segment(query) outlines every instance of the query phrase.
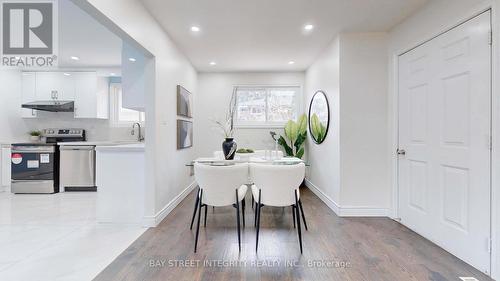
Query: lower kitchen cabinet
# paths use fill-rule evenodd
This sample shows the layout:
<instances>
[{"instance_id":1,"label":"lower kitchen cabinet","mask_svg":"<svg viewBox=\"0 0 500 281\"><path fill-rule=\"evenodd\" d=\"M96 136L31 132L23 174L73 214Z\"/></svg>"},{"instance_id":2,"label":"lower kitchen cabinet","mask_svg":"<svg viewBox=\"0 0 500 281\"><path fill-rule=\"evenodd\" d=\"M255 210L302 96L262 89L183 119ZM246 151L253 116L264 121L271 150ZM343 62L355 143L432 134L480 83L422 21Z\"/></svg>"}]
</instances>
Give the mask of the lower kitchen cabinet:
<instances>
[{"instance_id":1,"label":"lower kitchen cabinet","mask_svg":"<svg viewBox=\"0 0 500 281\"><path fill-rule=\"evenodd\" d=\"M3 191L7 191L10 189L11 179L11 150L10 145L2 145L1 148L1 161L0 165L1 175L1 181L0 192Z\"/></svg>"}]
</instances>

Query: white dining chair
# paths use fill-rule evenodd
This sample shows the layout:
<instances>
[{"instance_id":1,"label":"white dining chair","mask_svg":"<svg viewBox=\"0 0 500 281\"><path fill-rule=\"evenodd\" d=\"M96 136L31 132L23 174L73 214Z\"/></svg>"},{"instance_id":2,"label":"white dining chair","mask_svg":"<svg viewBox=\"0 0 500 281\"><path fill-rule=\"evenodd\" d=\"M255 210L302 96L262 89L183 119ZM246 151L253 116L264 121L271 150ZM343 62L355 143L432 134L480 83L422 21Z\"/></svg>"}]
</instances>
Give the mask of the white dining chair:
<instances>
[{"instance_id":1,"label":"white dining chair","mask_svg":"<svg viewBox=\"0 0 500 281\"><path fill-rule=\"evenodd\" d=\"M199 233L201 213L202 207L205 207L205 225L206 227L207 206L221 207L224 206L234 206L236 210L237 227L239 250L241 250L240 209L240 201L242 204L243 225L245 224L244 211L244 200L247 189L246 185L248 178L248 164L238 164L226 166L214 166L198 163L194 164L195 178L199 187L197 201L198 216L194 251L196 254Z\"/></svg>"},{"instance_id":2,"label":"white dining chair","mask_svg":"<svg viewBox=\"0 0 500 281\"><path fill-rule=\"evenodd\" d=\"M258 248L261 211L262 206L270 206L279 207L292 206L293 221L297 223L298 236L301 254L302 252L302 237L300 219L300 213L307 231L307 225L300 198L299 188L305 176L305 164L301 163L292 165L274 165L250 163L250 175L254 183L251 188L255 200L257 201L255 211L256 241L256 252Z\"/></svg>"}]
</instances>

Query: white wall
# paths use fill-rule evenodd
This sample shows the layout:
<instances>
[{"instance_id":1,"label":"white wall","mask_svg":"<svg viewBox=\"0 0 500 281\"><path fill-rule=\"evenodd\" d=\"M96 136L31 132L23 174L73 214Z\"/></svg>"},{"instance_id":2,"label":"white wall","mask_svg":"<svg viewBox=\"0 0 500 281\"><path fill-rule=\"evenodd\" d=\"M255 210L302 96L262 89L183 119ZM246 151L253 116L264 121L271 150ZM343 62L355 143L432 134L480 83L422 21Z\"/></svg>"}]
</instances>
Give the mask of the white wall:
<instances>
[{"instance_id":1,"label":"white wall","mask_svg":"<svg viewBox=\"0 0 500 281\"><path fill-rule=\"evenodd\" d=\"M151 220L151 224L158 223L176 203L179 195L192 183L193 179L189 174L189 169L184 165L194 158L194 149L176 150L176 85L180 84L193 92L196 98L196 85L197 73L185 56L180 52L169 37L139 1L133 0L115 0L105 1L91 0L87 1L74 0L79 6L94 14L103 23L127 39L141 47L151 54L151 60L155 62L149 64L154 72L154 78L147 84L151 87L146 98L146 130L148 134L146 141L146 188L145 216Z\"/></svg>"},{"instance_id":2,"label":"white wall","mask_svg":"<svg viewBox=\"0 0 500 281\"><path fill-rule=\"evenodd\" d=\"M15 141L23 140L27 135L29 128L27 124L21 118L21 73L17 70L0 70L0 94L0 129L0 142L9 144Z\"/></svg>"},{"instance_id":3,"label":"white wall","mask_svg":"<svg viewBox=\"0 0 500 281\"><path fill-rule=\"evenodd\" d=\"M329 99L331 119L329 132L325 142L319 145L309 141L307 147L309 165L308 184L321 198L341 216L386 216L390 203L390 187L388 183L387 144L387 61L386 45L387 39L385 33L352 33L350 34L340 34L334 41L316 60L306 73L306 104L308 104L314 92L321 89L325 91Z\"/></svg>"},{"instance_id":4,"label":"white wall","mask_svg":"<svg viewBox=\"0 0 500 281\"><path fill-rule=\"evenodd\" d=\"M370 215L385 215L390 205L390 199L391 191L388 179L387 148L387 33L351 33L340 35L340 150L341 204L343 208L352 207L356 209L369 209Z\"/></svg>"},{"instance_id":5,"label":"white wall","mask_svg":"<svg viewBox=\"0 0 500 281\"><path fill-rule=\"evenodd\" d=\"M284 73L273 72L269 73L200 73L198 76L198 92L195 93L195 111L197 115L195 126L194 144L197 156L211 156L213 151L221 149L223 138L214 127L212 120L224 120L233 91L233 87L239 85L297 85L303 87L304 81L304 72L298 72ZM279 128L238 128L235 131L235 140L240 148L267 149L274 149L274 142L268 132L275 131L282 134L283 130Z\"/></svg>"},{"instance_id":6,"label":"white wall","mask_svg":"<svg viewBox=\"0 0 500 281\"><path fill-rule=\"evenodd\" d=\"M309 165L307 178L310 184L316 187L334 204L338 204L340 200L340 139L339 134L340 130L339 121L340 69L340 42L338 36L322 53L308 69L306 73L305 100L304 105L308 106L312 97L317 90L323 90L326 94L329 101L330 111L330 122L328 134L324 142L320 145L315 144L312 140L309 133L306 145L306 152Z\"/></svg>"}]
</instances>

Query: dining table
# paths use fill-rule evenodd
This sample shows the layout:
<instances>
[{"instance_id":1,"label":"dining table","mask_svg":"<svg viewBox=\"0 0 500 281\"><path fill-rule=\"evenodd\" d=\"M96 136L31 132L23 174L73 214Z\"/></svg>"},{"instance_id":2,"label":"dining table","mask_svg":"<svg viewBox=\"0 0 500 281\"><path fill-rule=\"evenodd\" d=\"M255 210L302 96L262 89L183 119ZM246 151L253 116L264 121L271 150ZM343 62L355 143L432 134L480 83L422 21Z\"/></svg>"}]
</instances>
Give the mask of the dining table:
<instances>
[{"instance_id":1,"label":"dining table","mask_svg":"<svg viewBox=\"0 0 500 281\"><path fill-rule=\"evenodd\" d=\"M304 163L307 166L309 166L305 161L299 158L295 157L286 156L281 158L261 157L238 157L232 160L221 159L212 157L203 157L194 159L189 163L185 166L193 167L195 163L199 163L214 166L225 166L244 163L254 163L276 165L292 165L300 163Z\"/></svg>"}]
</instances>

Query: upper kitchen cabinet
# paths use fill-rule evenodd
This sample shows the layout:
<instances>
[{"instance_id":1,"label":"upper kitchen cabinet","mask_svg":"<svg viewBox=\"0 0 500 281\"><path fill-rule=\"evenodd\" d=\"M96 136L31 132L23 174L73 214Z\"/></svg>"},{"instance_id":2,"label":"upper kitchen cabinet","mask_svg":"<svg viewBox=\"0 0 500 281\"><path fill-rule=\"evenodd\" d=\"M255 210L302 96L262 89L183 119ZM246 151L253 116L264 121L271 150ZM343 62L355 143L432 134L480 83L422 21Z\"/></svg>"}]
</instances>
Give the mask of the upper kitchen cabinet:
<instances>
[{"instance_id":1,"label":"upper kitchen cabinet","mask_svg":"<svg viewBox=\"0 0 500 281\"><path fill-rule=\"evenodd\" d=\"M70 101L75 99L75 85L74 78L71 73L63 72L36 72L36 94L37 100L58 100L63 101L70 100Z\"/></svg>"},{"instance_id":2,"label":"upper kitchen cabinet","mask_svg":"<svg viewBox=\"0 0 500 281\"><path fill-rule=\"evenodd\" d=\"M78 73L73 73L76 89L74 114L75 118L84 118L107 119L109 118L109 105L108 107L109 99L109 88L108 79L105 77L98 77L95 72L76 72Z\"/></svg>"},{"instance_id":3,"label":"upper kitchen cabinet","mask_svg":"<svg viewBox=\"0 0 500 281\"><path fill-rule=\"evenodd\" d=\"M147 91L152 92L151 86L152 88L155 82L146 80L150 77L154 77L154 60L145 56L135 48L127 44L123 43L122 48L122 93L122 107L143 112L145 111L145 98Z\"/></svg>"},{"instance_id":4,"label":"upper kitchen cabinet","mask_svg":"<svg viewBox=\"0 0 500 281\"><path fill-rule=\"evenodd\" d=\"M107 77L98 77L96 72L24 72L22 78L22 103L53 101L74 101L74 118L109 119L109 85ZM22 108L22 118L32 118L37 117L37 111L32 109L28 109Z\"/></svg>"},{"instance_id":5,"label":"upper kitchen cabinet","mask_svg":"<svg viewBox=\"0 0 500 281\"><path fill-rule=\"evenodd\" d=\"M22 77L22 104L36 101L36 72L23 72ZM23 118L37 118L37 111L33 109L21 108L22 113L21 113Z\"/></svg>"}]
</instances>

